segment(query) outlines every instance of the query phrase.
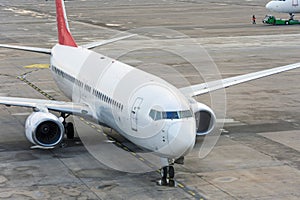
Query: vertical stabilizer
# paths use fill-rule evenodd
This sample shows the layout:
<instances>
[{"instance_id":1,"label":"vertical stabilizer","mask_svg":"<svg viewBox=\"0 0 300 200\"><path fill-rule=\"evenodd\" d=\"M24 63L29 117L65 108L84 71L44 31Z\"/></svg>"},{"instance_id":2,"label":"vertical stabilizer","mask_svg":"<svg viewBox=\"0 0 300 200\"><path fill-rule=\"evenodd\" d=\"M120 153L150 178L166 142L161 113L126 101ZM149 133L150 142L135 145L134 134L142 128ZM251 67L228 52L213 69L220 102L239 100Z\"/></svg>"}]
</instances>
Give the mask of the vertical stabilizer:
<instances>
[{"instance_id":1,"label":"vertical stabilizer","mask_svg":"<svg viewBox=\"0 0 300 200\"><path fill-rule=\"evenodd\" d=\"M76 43L70 32L67 19L64 2L64 0L56 0L56 12L57 20L58 38L59 44L69 46L77 47Z\"/></svg>"}]
</instances>

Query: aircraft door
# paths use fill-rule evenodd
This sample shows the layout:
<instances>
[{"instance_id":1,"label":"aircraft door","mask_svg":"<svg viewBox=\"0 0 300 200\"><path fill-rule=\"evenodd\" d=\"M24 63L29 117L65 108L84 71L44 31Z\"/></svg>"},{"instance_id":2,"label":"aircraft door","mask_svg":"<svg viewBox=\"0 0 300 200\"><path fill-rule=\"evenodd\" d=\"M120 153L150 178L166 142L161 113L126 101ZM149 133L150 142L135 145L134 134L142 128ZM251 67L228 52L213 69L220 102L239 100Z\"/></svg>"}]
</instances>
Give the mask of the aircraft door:
<instances>
[{"instance_id":1,"label":"aircraft door","mask_svg":"<svg viewBox=\"0 0 300 200\"><path fill-rule=\"evenodd\" d=\"M137 131L138 117L138 113L143 100L143 99L139 97L137 98L136 99L132 107L131 112L131 126L132 130Z\"/></svg>"},{"instance_id":2,"label":"aircraft door","mask_svg":"<svg viewBox=\"0 0 300 200\"><path fill-rule=\"evenodd\" d=\"M298 0L292 0L292 6L298 6Z\"/></svg>"}]
</instances>

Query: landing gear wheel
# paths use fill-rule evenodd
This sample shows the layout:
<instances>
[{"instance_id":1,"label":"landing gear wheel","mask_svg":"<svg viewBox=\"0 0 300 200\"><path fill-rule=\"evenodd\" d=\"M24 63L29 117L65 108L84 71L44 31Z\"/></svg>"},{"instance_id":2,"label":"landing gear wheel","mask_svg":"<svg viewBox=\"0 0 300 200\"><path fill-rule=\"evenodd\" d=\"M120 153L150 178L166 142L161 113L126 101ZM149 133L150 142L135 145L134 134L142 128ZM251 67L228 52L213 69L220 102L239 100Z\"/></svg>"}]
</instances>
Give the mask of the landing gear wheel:
<instances>
[{"instance_id":1,"label":"landing gear wheel","mask_svg":"<svg viewBox=\"0 0 300 200\"><path fill-rule=\"evenodd\" d=\"M175 173L174 167L171 165L169 167L169 186L171 187L175 187L175 183L174 179Z\"/></svg>"},{"instance_id":2,"label":"landing gear wheel","mask_svg":"<svg viewBox=\"0 0 300 200\"><path fill-rule=\"evenodd\" d=\"M175 173L174 167L172 165L170 166L169 167L169 177L170 179L174 179Z\"/></svg>"},{"instance_id":3,"label":"landing gear wheel","mask_svg":"<svg viewBox=\"0 0 300 200\"><path fill-rule=\"evenodd\" d=\"M168 184L167 176L168 172L168 167L166 166L167 167L163 167L161 170L161 181L160 179L157 183L157 185L163 186L167 186Z\"/></svg>"},{"instance_id":4,"label":"landing gear wheel","mask_svg":"<svg viewBox=\"0 0 300 200\"><path fill-rule=\"evenodd\" d=\"M167 179L167 175L168 171L167 167L163 167L161 170L161 173L162 179Z\"/></svg>"},{"instance_id":5,"label":"landing gear wheel","mask_svg":"<svg viewBox=\"0 0 300 200\"><path fill-rule=\"evenodd\" d=\"M68 139L74 139L74 127L73 123L69 122L67 123L66 123L65 127L65 131Z\"/></svg>"}]
</instances>

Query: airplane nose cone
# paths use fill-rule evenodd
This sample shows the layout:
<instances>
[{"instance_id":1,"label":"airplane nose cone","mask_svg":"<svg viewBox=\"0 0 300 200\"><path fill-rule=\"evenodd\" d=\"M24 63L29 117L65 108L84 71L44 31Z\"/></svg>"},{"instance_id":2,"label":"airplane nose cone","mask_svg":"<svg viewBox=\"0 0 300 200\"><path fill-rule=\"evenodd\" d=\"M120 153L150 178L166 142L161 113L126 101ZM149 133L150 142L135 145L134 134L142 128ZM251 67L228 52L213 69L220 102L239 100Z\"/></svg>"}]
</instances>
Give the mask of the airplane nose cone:
<instances>
[{"instance_id":1,"label":"airplane nose cone","mask_svg":"<svg viewBox=\"0 0 300 200\"><path fill-rule=\"evenodd\" d=\"M192 150L195 143L196 134L195 131L195 125L191 122L193 121L187 121L183 122L176 122L171 125L168 130L168 139L170 147L170 150L175 159L185 155L191 151Z\"/></svg>"}]
</instances>

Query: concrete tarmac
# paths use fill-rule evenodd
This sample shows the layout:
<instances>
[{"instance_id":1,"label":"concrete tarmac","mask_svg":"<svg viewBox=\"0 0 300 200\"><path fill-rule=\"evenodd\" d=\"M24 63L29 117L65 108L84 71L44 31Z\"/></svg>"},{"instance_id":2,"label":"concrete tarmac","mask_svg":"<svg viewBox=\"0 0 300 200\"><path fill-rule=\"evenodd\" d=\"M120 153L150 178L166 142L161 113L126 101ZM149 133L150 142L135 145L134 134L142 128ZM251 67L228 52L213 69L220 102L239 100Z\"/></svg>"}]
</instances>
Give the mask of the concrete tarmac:
<instances>
[{"instance_id":1,"label":"concrete tarmac","mask_svg":"<svg viewBox=\"0 0 300 200\"><path fill-rule=\"evenodd\" d=\"M185 158L185 165L175 165L177 188L159 187L155 182L159 177L159 172L132 173L117 171L108 167L89 153L79 139L65 141L63 146L49 150L31 149L31 145L24 136L24 122L32 110L25 108L0 106L0 199L213 199L300 199L300 141L299 137L300 121L300 90L299 83L300 69L291 71L228 88L225 96L204 95L196 98L201 102L218 107L226 99L226 117L220 120L225 122L222 134L210 154L202 159L201 145L205 142L203 137L199 137L192 153ZM199 83L219 77L228 77L299 62L300 38L299 25L279 26L264 25L260 22L266 14L272 14L277 17L288 18L289 14L278 14L267 11L264 6L269 1L206 0L181 1L175 0L154 0L110 1L83 0L79 1L65 1L71 30L78 45L119 36L124 31L128 33L138 33L138 36L94 49L96 51L115 58L164 78L178 87ZM54 1L30 0L0 0L0 43L51 48L56 42L55 6ZM67 100L57 87L48 69L23 68L24 66L49 63L48 55L0 48L0 95L46 99ZM77 131L96 134L101 127L76 118ZM130 160L138 159L137 166L148 168L150 159L142 154L133 155ZM257 24L251 24L252 14L256 14ZM121 158L115 154L111 155L112 160ZM115 147L116 142L109 141ZM124 149L124 143L118 147ZM121 166L128 164L122 161ZM212 69L217 65L217 71Z\"/></svg>"}]
</instances>

